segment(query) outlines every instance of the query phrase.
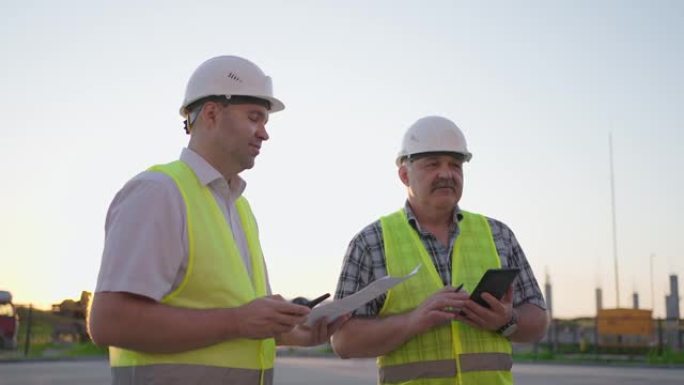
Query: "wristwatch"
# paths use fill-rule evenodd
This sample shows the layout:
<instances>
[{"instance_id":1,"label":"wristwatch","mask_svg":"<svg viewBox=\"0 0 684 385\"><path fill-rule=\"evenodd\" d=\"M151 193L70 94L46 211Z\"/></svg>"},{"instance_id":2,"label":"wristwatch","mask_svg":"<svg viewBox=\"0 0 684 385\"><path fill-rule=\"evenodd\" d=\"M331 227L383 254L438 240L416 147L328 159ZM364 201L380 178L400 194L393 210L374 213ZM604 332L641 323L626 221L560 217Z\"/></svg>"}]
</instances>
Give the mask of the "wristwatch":
<instances>
[{"instance_id":1,"label":"wristwatch","mask_svg":"<svg viewBox=\"0 0 684 385\"><path fill-rule=\"evenodd\" d=\"M498 329L497 328L496 333L502 336L507 338L511 336L517 329L518 325L517 321L518 321L517 313L514 311L512 311L511 319L505 324Z\"/></svg>"}]
</instances>

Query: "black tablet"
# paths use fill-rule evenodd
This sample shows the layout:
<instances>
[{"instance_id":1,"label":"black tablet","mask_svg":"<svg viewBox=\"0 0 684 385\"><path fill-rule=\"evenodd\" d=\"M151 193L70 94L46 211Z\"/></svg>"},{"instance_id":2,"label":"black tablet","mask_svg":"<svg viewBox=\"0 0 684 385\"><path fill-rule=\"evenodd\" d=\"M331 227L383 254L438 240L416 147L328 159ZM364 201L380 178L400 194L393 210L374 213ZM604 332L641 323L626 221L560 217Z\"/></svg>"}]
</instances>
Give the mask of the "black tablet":
<instances>
[{"instance_id":1,"label":"black tablet","mask_svg":"<svg viewBox=\"0 0 684 385\"><path fill-rule=\"evenodd\" d=\"M515 279L521 269L515 268L507 268L503 269L490 269L486 271L469 298L484 307L489 307L488 303L482 299L481 294L487 292L498 299L502 299L508 289Z\"/></svg>"}]
</instances>

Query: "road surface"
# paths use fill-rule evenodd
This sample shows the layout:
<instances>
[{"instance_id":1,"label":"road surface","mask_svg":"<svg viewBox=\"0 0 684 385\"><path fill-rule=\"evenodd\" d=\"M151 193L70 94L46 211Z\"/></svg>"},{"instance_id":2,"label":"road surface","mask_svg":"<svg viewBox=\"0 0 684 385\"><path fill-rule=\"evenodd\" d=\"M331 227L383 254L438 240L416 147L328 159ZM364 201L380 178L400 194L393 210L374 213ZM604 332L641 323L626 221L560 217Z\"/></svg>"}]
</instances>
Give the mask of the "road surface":
<instances>
[{"instance_id":1,"label":"road surface","mask_svg":"<svg viewBox=\"0 0 684 385\"><path fill-rule=\"evenodd\" d=\"M589 366L546 364L527 364L517 363L513 370L516 382L521 385L626 385L639 384L680 385L684 384L684 369L668 369L604 366ZM275 375L275 385L296 385L309 384L348 385L375 384L376 380L375 364L373 360L343 360L326 358L278 357ZM110 383L109 367L105 360L89 360L87 361L67 361L0 363L0 385L106 385Z\"/></svg>"}]
</instances>

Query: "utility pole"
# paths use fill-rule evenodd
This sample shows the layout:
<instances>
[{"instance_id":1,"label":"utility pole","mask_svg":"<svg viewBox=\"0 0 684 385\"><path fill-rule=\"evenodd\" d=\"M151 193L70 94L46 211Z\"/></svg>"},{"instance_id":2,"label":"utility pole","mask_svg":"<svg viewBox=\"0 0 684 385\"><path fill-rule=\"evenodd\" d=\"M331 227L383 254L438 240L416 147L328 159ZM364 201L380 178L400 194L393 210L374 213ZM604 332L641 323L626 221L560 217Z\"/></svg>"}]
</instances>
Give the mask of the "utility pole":
<instances>
[{"instance_id":1,"label":"utility pole","mask_svg":"<svg viewBox=\"0 0 684 385\"><path fill-rule=\"evenodd\" d=\"M655 313L654 287L653 268L654 261L655 255L654 253L651 253L650 258L650 275L651 295L651 305L653 313Z\"/></svg>"},{"instance_id":2,"label":"utility pole","mask_svg":"<svg viewBox=\"0 0 684 385\"><path fill-rule=\"evenodd\" d=\"M28 356L31 343L31 335L32 317L33 307L32 309L32 304L29 304L27 319L26 336L25 340L24 353L24 357Z\"/></svg>"},{"instance_id":3,"label":"utility pole","mask_svg":"<svg viewBox=\"0 0 684 385\"><path fill-rule=\"evenodd\" d=\"M612 227L614 263L615 275L616 306L616 308L620 308L619 282L618 265L617 239L616 232L616 219L615 196L614 176L613 159L612 134L613 133L609 133L609 142L610 164L610 177L611 193L612 215Z\"/></svg>"}]
</instances>

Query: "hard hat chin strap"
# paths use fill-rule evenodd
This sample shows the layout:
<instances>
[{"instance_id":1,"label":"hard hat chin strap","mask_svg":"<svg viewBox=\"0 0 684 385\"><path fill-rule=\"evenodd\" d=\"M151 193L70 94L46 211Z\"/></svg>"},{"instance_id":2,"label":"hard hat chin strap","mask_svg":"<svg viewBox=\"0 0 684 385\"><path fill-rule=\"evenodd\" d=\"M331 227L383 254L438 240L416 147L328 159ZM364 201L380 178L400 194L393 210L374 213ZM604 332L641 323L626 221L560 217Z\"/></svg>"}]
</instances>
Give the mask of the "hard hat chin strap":
<instances>
[{"instance_id":1,"label":"hard hat chin strap","mask_svg":"<svg viewBox=\"0 0 684 385\"><path fill-rule=\"evenodd\" d=\"M184 127L184 129L185 133L189 135L190 133L190 126L187 119L183 121Z\"/></svg>"}]
</instances>

